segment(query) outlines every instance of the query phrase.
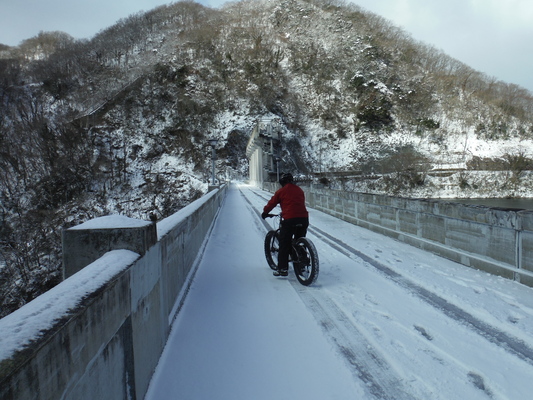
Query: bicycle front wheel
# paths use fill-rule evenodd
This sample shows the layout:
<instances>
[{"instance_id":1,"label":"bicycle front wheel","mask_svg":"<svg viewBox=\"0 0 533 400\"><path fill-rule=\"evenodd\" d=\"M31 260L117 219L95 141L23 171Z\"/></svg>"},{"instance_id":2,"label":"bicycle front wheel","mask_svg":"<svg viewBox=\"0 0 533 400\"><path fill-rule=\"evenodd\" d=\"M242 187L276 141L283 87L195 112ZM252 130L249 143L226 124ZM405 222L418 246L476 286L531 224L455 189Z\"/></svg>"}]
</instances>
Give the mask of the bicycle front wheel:
<instances>
[{"instance_id":1,"label":"bicycle front wheel","mask_svg":"<svg viewBox=\"0 0 533 400\"><path fill-rule=\"evenodd\" d=\"M272 270L277 270L278 263L279 247L279 231L270 230L267 234L265 238L264 245L264 250L265 254L268 264Z\"/></svg>"},{"instance_id":2,"label":"bicycle front wheel","mask_svg":"<svg viewBox=\"0 0 533 400\"><path fill-rule=\"evenodd\" d=\"M316 248L312 242L305 237L299 238L293 243L298 259L293 262L294 271L299 282L304 286L308 286L316 281L319 273L319 260Z\"/></svg>"}]
</instances>

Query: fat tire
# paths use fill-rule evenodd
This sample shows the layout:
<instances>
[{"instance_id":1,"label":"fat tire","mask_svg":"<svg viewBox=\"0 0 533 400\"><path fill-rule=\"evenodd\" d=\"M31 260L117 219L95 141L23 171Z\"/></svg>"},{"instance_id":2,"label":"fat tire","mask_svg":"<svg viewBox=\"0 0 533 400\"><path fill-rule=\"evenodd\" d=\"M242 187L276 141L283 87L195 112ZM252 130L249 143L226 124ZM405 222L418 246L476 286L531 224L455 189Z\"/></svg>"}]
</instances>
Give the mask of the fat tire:
<instances>
[{"instance_id":1,"label":"fat tire","mask_svg":"<svg viewBox=\"0 0 533 400\"><path fill-rule=\"evenodd\" d=\"M264 248L265 256L269 266L273 270L277 270L278 263L279 247L279 231L270 230L267 234L265 238L264 244Z\"/></svg>"},{"instance_id":2,"label":"fat tire","mask_svg":"<svg viewBox=\"0 0 533 400\"><path fill-rule=\"evenodd\" d=\"M305 265L301 265L301 263L293 262L294 271L299 282L304 286L308 286L316 282L319 272L319 262L318 253L315 246L309 239L303 237L296 240L293 245L300 256L305 256Z\"/></svg>"}]
</instances>

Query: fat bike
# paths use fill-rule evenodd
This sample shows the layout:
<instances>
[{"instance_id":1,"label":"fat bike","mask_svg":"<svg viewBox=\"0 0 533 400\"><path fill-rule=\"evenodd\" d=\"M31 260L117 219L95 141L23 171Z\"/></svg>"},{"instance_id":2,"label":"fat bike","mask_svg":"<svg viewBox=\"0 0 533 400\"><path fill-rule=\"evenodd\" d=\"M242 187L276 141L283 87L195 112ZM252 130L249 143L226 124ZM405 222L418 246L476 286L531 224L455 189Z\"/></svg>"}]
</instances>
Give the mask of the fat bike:
<instances>
[{"instance_id":1,"label":"fat bike","mask_svg":"<svg viewBox=\"0 0 533 400\"><path fill-rule=\"evenodd\" d=\"M316 248L310 239L303 237L292 239L292 246L289 253L289 263L292 263L297 280L304 286L308 286L314 283L317 279L319 272L319 260ZM279 219L278 228L274 230L270 230L265 236L264 247L265 254L269 267L273 270L277 270L278 264L279 247L280 229L283 219L281 214L269 214L268 217L274 217Z\"/></svg>"}]
</instances>

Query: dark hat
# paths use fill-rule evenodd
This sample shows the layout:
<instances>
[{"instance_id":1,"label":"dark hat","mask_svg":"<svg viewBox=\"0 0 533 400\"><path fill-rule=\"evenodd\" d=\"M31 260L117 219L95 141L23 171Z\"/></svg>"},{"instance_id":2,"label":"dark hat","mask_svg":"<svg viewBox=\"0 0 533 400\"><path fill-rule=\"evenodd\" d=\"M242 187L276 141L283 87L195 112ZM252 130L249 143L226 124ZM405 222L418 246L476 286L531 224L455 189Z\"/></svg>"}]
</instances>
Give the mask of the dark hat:
<instances>
[{"instance_id":1,"label":"dark hat","mask_svg":"<svg viewBox=\"0 0 533 400\"><path fill-rule=\"evenodd\" d=\"M280 177L279 182L280 183L282 187L283 186L288 183L293 183L294 181L293 175L290 173L285 173Z\"/></svg>"}]
</instances>

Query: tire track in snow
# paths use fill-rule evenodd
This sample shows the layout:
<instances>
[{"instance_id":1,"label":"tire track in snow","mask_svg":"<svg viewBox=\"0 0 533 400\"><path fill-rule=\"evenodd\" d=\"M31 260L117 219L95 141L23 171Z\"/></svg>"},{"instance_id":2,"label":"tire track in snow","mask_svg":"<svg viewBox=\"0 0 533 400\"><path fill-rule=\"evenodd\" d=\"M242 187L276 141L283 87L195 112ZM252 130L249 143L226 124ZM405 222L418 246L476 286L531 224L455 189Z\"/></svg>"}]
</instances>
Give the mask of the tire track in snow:
<instances>
[{"instance_id":1,"label":"tire track in snow","mask_svg":"<svg viewBox=\"0 0 533 400\"><path fill-rule=\"evenodd\" d=\"M521 340L506 333L477 318L471 314L436 294L417 284L367 255L318 228L314 227L309 230L321 240L328 245L346 255L355 255L399 285L403 287L433 307L459 323L466 326L490 342L497 345L533 366L533 349Z\"/></svg>"},{"instance_id":2,"label":"tire track in snow","mask_svg":"<svg viewBox=\"0 0 533 400\"><path fill-rule=\"evenodd\" d=\"M348 364L352 374L365 383L365 389L372 398L387 400L414 400L413 395L405 391L403 381L375 348L357 328L331 298L318 291L314 291L302 286L295 280L291 279L290 282L316 320Z\"/></svg>"}]
</instances>

